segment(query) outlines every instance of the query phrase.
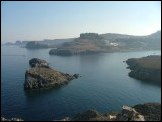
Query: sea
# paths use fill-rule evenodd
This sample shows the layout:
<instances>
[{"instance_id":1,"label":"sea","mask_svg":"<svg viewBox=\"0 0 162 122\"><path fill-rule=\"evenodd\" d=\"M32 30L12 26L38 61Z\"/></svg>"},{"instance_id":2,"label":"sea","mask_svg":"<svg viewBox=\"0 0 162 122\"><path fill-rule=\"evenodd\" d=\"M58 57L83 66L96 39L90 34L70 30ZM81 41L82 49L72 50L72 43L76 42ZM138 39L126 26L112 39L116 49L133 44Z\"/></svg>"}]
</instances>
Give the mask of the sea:
<instances>
[{"instance_id":1,"label":"sea","mask_svg":"<svg viewBox=\"0 0 162 122\"><path fill-rule=\"evenodd\" d=\"M124 62L129 58L137 58L150 55L161 55L161 50L138 51L134 52L126 52L104 53L92 55L85 55L63 56L49 55L49 49L35 49L31 50L11 45L13 46L1 46L1 116L6 118L10 118L15 117L30 121L31 120L39 121L48 120L58 120L65 117L71 117L75 116L78 112L83 112L89 109L94 109L102 113L111 111L115 111L119 112L123 105L133 106L137 104L141 104L151 102L157 102L161 103L161 86L154 84L137 80L128 76L129 71L131 70L127 69L128 65ZM66 85L56 89L48 89L40 90L24 91L25 72L29 69L29 60L32 58L38 58L46 60L50 65L54 69L65 73L74 74L81 74L79 78L71 81Z\"/></svg>"}]
</instances>

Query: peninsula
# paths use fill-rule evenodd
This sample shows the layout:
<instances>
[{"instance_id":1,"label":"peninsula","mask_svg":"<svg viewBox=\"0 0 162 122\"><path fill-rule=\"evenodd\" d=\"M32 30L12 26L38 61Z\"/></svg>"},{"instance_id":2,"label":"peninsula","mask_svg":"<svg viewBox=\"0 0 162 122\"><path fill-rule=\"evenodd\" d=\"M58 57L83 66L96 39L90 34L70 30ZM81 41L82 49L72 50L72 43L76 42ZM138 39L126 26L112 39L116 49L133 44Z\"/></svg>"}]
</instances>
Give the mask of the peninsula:
<instances>
[{"instance_id":1,"label":"peninsula","mask_svg":"<svg viewBox=\"0 0 162 122\"><path fill-rule=\"evenodd\" d=\"M132 71L129 74L129 76L143 81L147 81L155 83L161 85L161 56L159 55L150 55L150 56L139 58L132 58L127 60L126 62L129 66L128 68Z\"/></svg>"}]
</instances>

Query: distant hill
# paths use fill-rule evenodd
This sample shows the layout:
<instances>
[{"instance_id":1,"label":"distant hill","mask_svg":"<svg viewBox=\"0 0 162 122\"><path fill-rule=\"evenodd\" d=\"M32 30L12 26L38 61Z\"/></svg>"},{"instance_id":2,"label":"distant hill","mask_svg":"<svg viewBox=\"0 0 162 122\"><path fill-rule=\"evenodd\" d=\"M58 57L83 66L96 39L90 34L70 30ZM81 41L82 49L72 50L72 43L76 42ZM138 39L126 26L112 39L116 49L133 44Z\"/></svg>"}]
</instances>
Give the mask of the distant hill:
<instances>
[{"instance_id":1,"label":"distant hill","mask_svg":"<svg viewBox=\"0 0 162 122\"><path fill-rule=\"evenodd\" d=\"M96 33L83 33L79 35L81 36L75 39L73 40L75 41L67 42L63 43L59 48L50 50L49 54L54 55L52 54L57 55L65 55L82 54L90 54L97 53L103 51L104 51L105 43L105 39L98 34Z\"/></svg>"},{"instance_id":2,"label":"distant hill","mask_svg":"<svg viewBox=\"0 0 162 122\"><path fill-rule=\"evenodd\" d=\"M158 31L149 35L143 36L138 36L122 34L112 33L101 34L93 33L82 33L81 32L80 37L76 38L60 39L45 39L41 41L34 41L41 45L47 45L48 48L58 48L58 50L64 50L63 52L67 51L67 49L73 52L92 52L90 53L97 52L104 52L123 51L127 51L146 50L160 50L161 48L161 31ZM26 44L33 41L17 41L14 43L7 43L4 45L17 45L23 47L28 47Z\"/></svg>"},{"instance_id":3,"label":"distant hill","mask_svg":"<svg viewBox=\"0 0 162 122\"><path fill-rule=\"evenodd\" d=\"M81 36L77 38L70 42L66 42L56 49L54 49L49 52L50 54L59 55L67 55L80 54L84 54L104 52L126 51L130 51L149 50L157 50L161 49L161 31L159 31L152 34L145 36L138 36L119 34L109 33L105 34L89 33L83 33L79 35Z\"/></svg>"},{"instance_id":4,"label":"distant hill","mask_svg":"<svg viewBox=\"0 0 162 122\"><path fill-rule=\"evenodd\" d=\"M31 41L27 43L25 47L29 49L35 49L48 48L48 45L44 44L40 44L40 43L35 41Z\"/></svg>"},{"instance_id":5,"label":"distant hill","mask_svg":"<svg viewBox=\"0 0 162 122\"><path fill-rule=\"evenodd\" d=\"M154 33L149 35L143 36L135 36L131 35L115 34L111 33L105 34L101 34L102 38L103 37L110 42L117 43L118 43L119 47L124 50L124 49L126 50L130 49L128 50L139 50L137 49L144 50L159 49L161 49L161 31L158 31Z\"/></svg>"}]
</instances>

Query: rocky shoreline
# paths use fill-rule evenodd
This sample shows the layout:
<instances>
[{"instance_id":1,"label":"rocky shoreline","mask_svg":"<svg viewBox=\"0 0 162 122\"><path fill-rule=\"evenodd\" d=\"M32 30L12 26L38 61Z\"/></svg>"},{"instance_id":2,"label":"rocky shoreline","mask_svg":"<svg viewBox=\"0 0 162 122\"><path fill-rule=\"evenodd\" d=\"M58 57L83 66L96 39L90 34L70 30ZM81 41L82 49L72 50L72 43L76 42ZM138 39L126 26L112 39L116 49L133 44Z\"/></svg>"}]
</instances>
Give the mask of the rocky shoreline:
<instances>
[{"instance_id":1,"label":"rocky shoreline","mask_svg":"<svg viewBox=\"0 0 162 122\"><path fill-rule=\"evenodd\" d=\"M161 85L161 56L157 55L150 55L150 56L139 58L132 58L127 60L126 62L129 66L128 68L132 71L129 74L129 76L139 80L151 82Z\"/></svg>"},{"instance_id":2,"label":"rocky shoreline","mask_svg":"<svg viewBox=\"0 0 162 122\"><path fill-rule=\"evenodd\" d=\"M30 60L29 59L29 64L31 67L30 69L25 72L25 76L24 89L27 90L32 89L49 88L54 87L61 86L68 83L70 81L74 79L77 79L79 76L79 74L70 75L70 74L60 72L51 68L48 63L44 60L39 59L35 58L34 58Z\"/></svg>"},{"instance_id":3,"label":"rocky shoreline","mask_svg":"<svg viewBox=\"0 0 162 122\"><path fill-rule=\"evenodd\" d=\"M73 118L66 117L62 119L58 120L51 120L54 121L161 121L161 103L146 103L144 104L138 104L132 107L127 106L123 106L120 112L112 112L104 113L104 114L92 109L86 111L81 113L76 114ZM25 121L22 119L17 118L7 119L3 117L1 117L1 121Z\"/></svg>"}]
</instances>

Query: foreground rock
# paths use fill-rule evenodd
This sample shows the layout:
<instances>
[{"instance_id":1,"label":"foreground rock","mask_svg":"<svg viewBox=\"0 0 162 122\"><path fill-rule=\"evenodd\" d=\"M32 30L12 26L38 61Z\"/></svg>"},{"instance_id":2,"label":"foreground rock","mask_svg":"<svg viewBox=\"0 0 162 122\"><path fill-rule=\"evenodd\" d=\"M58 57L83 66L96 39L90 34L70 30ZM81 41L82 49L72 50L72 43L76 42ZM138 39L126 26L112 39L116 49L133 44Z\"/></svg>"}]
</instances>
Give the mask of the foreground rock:
<instances>
[{"instance_id":1,"label":"foreground rock","mask_svg":"<svg viewBox=\"0 0 162 122\"><path fill-rule=\"evenodd\" d=\"M3 117L1 117L1 121L25 121L19 118L15 118L7 119Z\"/></svg>"},{"instance_id":2,"label":"foreground rock","mask_svg":"<svg viewBox=\"0 0 162 122\"><path fill-rule=\"evenodd\" d=\"M135 107L123 106L121 112L117 113L118 112L110 112L102 114L95 110L88 110L84 112L78 114L72 118L66 117L62 119L58 120L53 119L55 120L52 121L161 121L161 104L159 103L147 103L143 104L139 104L134 106ZM1 121L24 121L21 119L17 119L15 118L10 120L3 117L1 117Z\"/></svg>"},{"instance_id":3,"label":"foreground rock","mask_svg":"<svg viewBox=\"0 0 162 122\"><path fill-rule=\"evenodd\" d=\"M122 109L121 113L118 114L116 118L116 120L125 121L145 121L144 116L137 112L134 108L127 106L123 106Z\"/></svg>"},{"instance_id":4,"label":"foreground rock","mask_svg":"<svg viewBox=\"0 0 162 122\"><path fill-rule=\"evenodd\" d=\"M140 104L133 106L135 107L123 106L121 112L117 113L118 112L111 112L104 114L100 113L95 110L89 110L82 113L77 114L72 120L76 121L161 121L161 104L159 103L148 103L144 104Z\"/></svg>"},{"instance_id":5,"label":"foreground rock","mask_svg":"<svg viewBox=\"0 0 162 122\"><path fill-rule=\"evenodd\" d=\"M25 78L24 89L32 89L49 88L54 87L61 86L68 83L70 81L74 79L78 78L78 74L71 75L69 74L60 72L49 67L47 62L45 60L37 59L34 58L29 61L29 63L32 67L31 69L27 70L25 74Z\"/></svg>"},{"instance_id":6,"label":"foreground rock","mask_svg":"<svg viewBox=\"0 0 162 122\"><path fill-rule=\"evenodd\" d=\"M159 103L147 103L145 104L139 104L134 106L134 109L140 113L144 116L146 121L160 121L161 119L161 104Z\"/></svg>"},{"instance_id":7,"label":"foreground rock","mask_svg":"<svg viewBox=\"0 0 162 122\"><path fill-rule=\"evenodd\" d=\"M139 58L132 58L127 60L126 62L129 66L130 67L127 67L131 69L131 73L130 71L129 76L140 80L146 81L150 81L157 84L161 85L161 56L156 55L152 55L150 56Z\"/></svg>"}]
</instances>

